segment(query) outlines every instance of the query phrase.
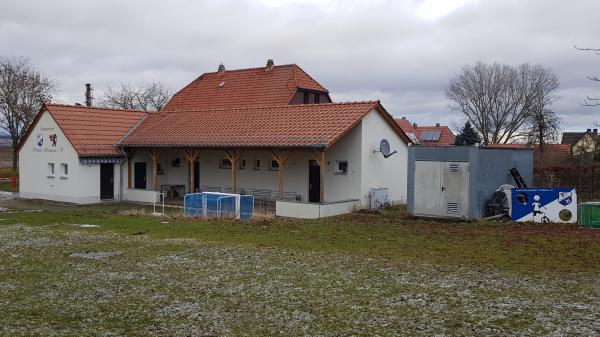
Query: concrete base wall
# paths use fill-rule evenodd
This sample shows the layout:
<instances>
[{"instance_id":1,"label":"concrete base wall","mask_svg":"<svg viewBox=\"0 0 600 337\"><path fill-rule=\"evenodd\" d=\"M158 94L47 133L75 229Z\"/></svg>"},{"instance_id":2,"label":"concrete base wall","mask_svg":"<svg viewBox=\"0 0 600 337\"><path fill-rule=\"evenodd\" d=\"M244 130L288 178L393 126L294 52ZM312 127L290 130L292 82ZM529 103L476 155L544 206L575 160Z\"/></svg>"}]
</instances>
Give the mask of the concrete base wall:
<instances>
[{"instance_id":1,"label":"concrete base wall","mask_svg":"<svg viewBox=\"0 0 600 337\"><path fill-rule=\"evenodd\" d=\"M125 189L125 197L127 201L139 202L152 203L159 202L160 200L159 193L155 191L151 190L133 189Z\"/></svg>"},{"instance_id":2,"label":"concrete base wall","mask_svg":"<svg viewBox=\"0 0 600 337\"><path fill-rule=\"evenodd\" d=\"M279 216L295 218L314 219L344 214L349 213L361 206L360 202L357 198L356 200L350 200L326 203L306 203L282 201L276 201L276 215Z\"/></svg>"},{"instance_id":3,"label":"concrete base wall","mask_svg":"<svg viewBox=\"0 0 600 337\"><path fill-rule=\"evenodd\" d=\"M38 193L21 191L19 194L19 198L24 199L36 199L49 200L53 201L70 203L81 204L90 204L102 202L98 196L89 196L85 197L73 196L58 195Z\"/></svg>"}]
</instances>

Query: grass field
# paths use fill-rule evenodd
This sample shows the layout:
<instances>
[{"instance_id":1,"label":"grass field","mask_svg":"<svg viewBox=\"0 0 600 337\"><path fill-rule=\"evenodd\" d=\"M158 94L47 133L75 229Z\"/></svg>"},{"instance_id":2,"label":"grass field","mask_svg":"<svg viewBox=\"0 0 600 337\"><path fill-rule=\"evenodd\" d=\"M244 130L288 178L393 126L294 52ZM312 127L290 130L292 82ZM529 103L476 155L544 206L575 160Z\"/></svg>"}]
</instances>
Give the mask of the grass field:
<instances>
[{"instance_id":1,"label":"grass field","mask_svg":"<svg viewBox=\"0 0 600 337\"><path fill-rule=\"evenodd\" d=\"M138 205L105 205L97 207L70 207L14 201L2 201L15 212L0 214L0 336L330 336L461 335L534 336L597 335L600 331L600 232L571 226L473 222L442 222L413 219L400 210L391 210L376 214L357 214L312 221L279 219L245 222L184 220L176 214L167 218L146 217Z\"/></svg>"}]
</instances>

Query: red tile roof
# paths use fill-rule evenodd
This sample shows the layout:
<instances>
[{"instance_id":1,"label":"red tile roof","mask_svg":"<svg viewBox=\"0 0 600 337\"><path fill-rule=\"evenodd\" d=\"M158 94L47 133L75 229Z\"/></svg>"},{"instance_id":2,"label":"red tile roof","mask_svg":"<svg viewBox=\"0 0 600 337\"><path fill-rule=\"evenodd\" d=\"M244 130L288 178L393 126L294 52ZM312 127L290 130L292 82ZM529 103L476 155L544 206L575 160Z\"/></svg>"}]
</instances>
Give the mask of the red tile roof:
<instances>
[{"instance_id":1,"label":"red tile roof","mask_svg":"<svg viewBox=\"0 0 600 337\"><path fill-rule=\"evenodd\" d=\"M205 73L175 94L166 106L163 111L242 107L255 106L275 106L288 104L298 88L327 93L327 90L295 64L286 65L274 66L269 70L265 67Z\"/></svg>"},{"instance_id":2,"label":"red tile roof","mask_svg":"<svg viewBox=\"0 0 600 337\"><path fill-rule=\"evenodd\" d=\"M506 144L499 143L495 144L489 144L485 147L492 148L514 148L512 149L527 148L532 147L531 145L522 143L518 143Z\"/></svg>"},{"instance_id":3,"label":"red tile roof","mask_svg":"<svg viewBox=\"0 0 600 337\"><path fill-rule=\"evenodd\" d=\"M415 131L413 125L410 121L404 118L402 119L395 119L396 123L400 126L405 133L413 133L414 135Z\"/></svg>"},{"instance_id":4,"label":"red tile roof","mask_svg":"<svg viewBox=\"0 0 600 337\"><path fill-rule=\"evenodd\" d=\"M189 110L154 113L150 115L120 143L124 146L189 146L223 148L228 147L329 147L359 123L366 114L376 108L406 143L411 142L377 100L374 102L365 102L289 105L265 107L251 107Z\"/></svg>"},{"instance_id":5,"label":"red tile roof","mask_svg":"<svg viewBox=\"0 0 600 337\"><path fill-rule=\"evenodd\" d=\"M112 109L80 106L53 104L45 104L39 113L26 134L23 138L22 144L32 130L44 111L49 112L74 148L80 156L102 156L119 155L120 151L114 146L130 130L139 123L146 113L142 111Z\"/></svg>"},{"instance_id":6,"label":"red tile roof","mask_svg":"<svg viewBox=\"0 0 600 337\"><path fill-rule=\"evenodd\" d=\"M417 139L422 145L435 146L443 146L454 145L455 140L455 136L448 126L414 126L409 120L402 118L404 119L395 119L396 123L400 126L405 133L410 133L414 134ZM428 131L440 131L440 137L437 141L423 140L421 136L422 133Z\"/></svg>"},{"instance_id":7,"label":"red tile roof","mask_svg":"<svg viewBox=\"0 0 600 337\"><path fill-rule=\"evenodd\" d=\"M571 155L571 144L544 144L544 151L550 153L558 155ZM517 143L512 144L488 144L487 147L490 148L509 148L516 149L529 148L533 148L538 153L540 148L539 144L529 145L531 144Z\"/></svg>"}]
</instances>

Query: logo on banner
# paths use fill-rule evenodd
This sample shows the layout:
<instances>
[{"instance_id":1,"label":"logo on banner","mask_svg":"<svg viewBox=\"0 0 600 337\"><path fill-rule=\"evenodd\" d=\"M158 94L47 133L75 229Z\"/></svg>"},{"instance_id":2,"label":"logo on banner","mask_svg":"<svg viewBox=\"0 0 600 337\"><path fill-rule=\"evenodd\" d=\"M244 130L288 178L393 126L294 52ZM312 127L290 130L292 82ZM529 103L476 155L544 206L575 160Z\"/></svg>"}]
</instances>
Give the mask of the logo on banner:
<instances>
[{"instance_id":1,"label":"logo on banner","mask_svg":"<svg viewBox=\"0 0 600 337\"><path fill-rule=\"evenodd\" d=\"M52 147L56 147L57 141L57 136L56 134L52 134L48 136L50 137L49 138L52 144Z\"/></svg>"},{"instance_id":2,"label":"logo on banner","mask_svg":"<svg viewBox=\"0 0 600 337\"><path fill-rule=\"evenodd\" d=\"M559 192L559 195L558 202L563 205L566 206L572 203L572 193L570 192Z\"/></svg>"},{"instance_id":3,"label":"logo on banner","mask_svg":"<svg viewBox=\"0 0 600 337\"><path fill-rule=\"evenodd\" d=\"M41 134L37 134L37 145L38 147L42 147L43 145L43 135Z\"/></svg>"}]
</instances>

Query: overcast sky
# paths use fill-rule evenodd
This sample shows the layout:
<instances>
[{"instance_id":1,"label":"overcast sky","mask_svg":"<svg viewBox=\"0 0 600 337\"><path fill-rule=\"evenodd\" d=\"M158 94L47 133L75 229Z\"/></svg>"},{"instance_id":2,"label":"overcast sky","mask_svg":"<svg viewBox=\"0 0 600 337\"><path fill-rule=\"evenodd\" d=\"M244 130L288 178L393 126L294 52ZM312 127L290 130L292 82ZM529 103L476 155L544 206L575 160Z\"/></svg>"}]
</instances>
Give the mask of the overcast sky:
<instances>
[{"instance_id":1,"label":"overcast sky","mask_svg":"<svg viewBox=\"0 0 600 337\"><path fill-rule=\"evenodd\" d=\"M27 56L39 70L57 80L60 91L55 100L65 103L83 102L84 83L92 82L97 97L107 85L116 86L121 82L162 81L175 92L204 72L215 71L221 61L229 69L263 66L268 58L273 58L276 64L296 63L328 89L335 101L369 100L380 99L387 110L395 116L404 116L420 124L444 123L452 125L462 122L462 115L450 112L444 91L449 79L464 65L480 61L516 64L526 62L543 64L559 75L561 82L556 110L563 116L563 129L575 131L591 127L594 120L600 120L600 108L580 107L586 95L600 95L600 84L588 80L587 75L600 75L600 56L575 50L572 45L600 48L600 0L482 0L332 1L324 0L168 1L76 0L30 1L3 1L0 7L0 56Z\"/></svg>"}]
</instances>

